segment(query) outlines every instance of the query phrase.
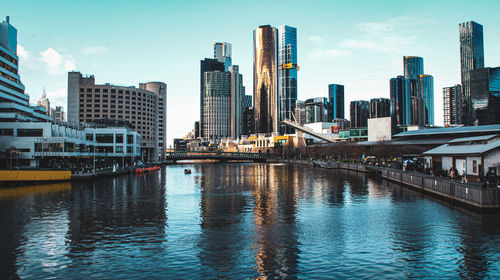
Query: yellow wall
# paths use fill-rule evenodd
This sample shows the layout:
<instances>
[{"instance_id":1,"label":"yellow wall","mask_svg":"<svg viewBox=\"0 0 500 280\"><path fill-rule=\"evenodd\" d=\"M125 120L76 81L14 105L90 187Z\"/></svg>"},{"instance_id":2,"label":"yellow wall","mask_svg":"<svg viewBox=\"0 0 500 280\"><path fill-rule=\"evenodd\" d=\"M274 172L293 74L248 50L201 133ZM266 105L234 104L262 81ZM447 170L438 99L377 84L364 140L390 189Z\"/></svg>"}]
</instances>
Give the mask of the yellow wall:
<instances>
[{"instance_id":1,"label":"yellow wall","mask_svg":"<svg viewBox=\"0 0 500 280\"><path fill-rule=\"evenodd\" d=\"M71 171L42 171L20 170L0 170L0 181L46 181L67 180L71 180Z\"/></svg>"}]
</instances>

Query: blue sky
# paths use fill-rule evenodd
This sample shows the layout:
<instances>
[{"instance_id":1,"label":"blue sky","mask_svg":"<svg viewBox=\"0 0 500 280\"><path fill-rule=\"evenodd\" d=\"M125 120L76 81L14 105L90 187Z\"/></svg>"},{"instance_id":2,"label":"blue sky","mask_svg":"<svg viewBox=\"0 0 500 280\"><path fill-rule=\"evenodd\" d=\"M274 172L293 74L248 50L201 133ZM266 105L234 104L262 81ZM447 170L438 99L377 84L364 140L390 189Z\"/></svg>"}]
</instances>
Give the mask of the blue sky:
<instances>
[{"instance_id":1,"label":"blue sky","mask_svg":"<svg viewBox=\"0 0 500 280\"><path fill-rule=\"evenodd\" d=\"M346 114L350 100L389 97L389 79L403 73L402 55L423 56L425 72L434 76L435 119L437 125L442 124L442 88L460 83L460 67L458 23L473 20L484 26L485 50L485 66L500 66L500 21L498 17L500 1L260 1L241 2L237 1L24 1L20 0L2 4L2 17L9 15L12 23L18 30L18 53L21 65L20 74L33 103L41 96L44 87L53 104L66 106L67 70L77 70L85 74L94 74L97 82L137 86L139 82L162 81L168 84L168 144L173 138L185 136L199 116L199 64L201 59L213 56L213 42L224 41L233 43L233 63L240 65L247 94L252 94L253 72L252 30L263 24L277 26L285 24L298 28L298 62L301 68L298 78L298 99L326 96L328 83L345 84Z\"/></svg>"}]
</instances>

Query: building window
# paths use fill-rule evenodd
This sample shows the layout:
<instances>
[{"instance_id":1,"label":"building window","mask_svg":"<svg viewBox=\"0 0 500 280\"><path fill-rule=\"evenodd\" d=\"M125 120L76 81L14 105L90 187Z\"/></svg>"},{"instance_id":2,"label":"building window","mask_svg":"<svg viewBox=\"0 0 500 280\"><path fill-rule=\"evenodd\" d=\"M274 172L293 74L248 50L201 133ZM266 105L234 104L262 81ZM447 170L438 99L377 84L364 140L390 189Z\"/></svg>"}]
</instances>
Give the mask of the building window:
<instances>
[{"instance_id":1,"label":"building window","mask_svg":"<svg viewBox=\"0 0 500 280\"><path fill-rule=\"evenodd\" d=\"M134 139L133 135L127 135L127 143L129 144L133 144L134 143Z\"/></svg>"},{"instance_id":2,"label":"building window","mask_svg":"<svg viewBox=\"0 0 500 280\"><path fill-rule=\"evenodd\" d=\"M116 134L116 143L123 143L123 135L121 134Z\"/></svg>"},{"instance_id":3,"label":"building window","mask_svg":"<svg viewBox=\"0 0 500 280\"><path fill-rule=\"evenodd\" d=\"M94 139L94 135L92 134L86 134L86 140L91 141L95 140Z\"/></svg>"},{"instance_id":4,"label":"building window","mask_svg":"<svg viewBox=\"0 0 500 280\"><path fill-rule=\"evenodd\" d=\"M39 137L43 136L43 129L17 129L17 136L20 137Z\"/></svg>"},{"instance_id":5,"label":"building window","mask_svg":"<svg viewBox=\"0 0 500 280\"><path fill-rule=\"evenodd\" d=\"M96 134L96 141L99 143L113 143L113 135L111 134Z\"/></svg>"},{"instance_id":6,"label":"building window","mask_svg":"<svg viewBox=\"0 0 500 280\"><path fill-rule=\"evenodd\" d=\"M86 92L87 91L88 92L92 92L92 88L87 88Z\"/></svg>"},{"instance_id":7,"label":"building window","mask_svg":"<svg viewBox=\"0 0 500 280\"><path fill-rule=\"evenodd\" d=\"M12 129L0 129L0 136L13 136L14 134L14 130Z\"/></svg>"},{"instance_id":8,"label":"building window","mask_svg":"<svg viewBox=\"0 0 500 280\"><path fill-rule=\"evenodd\" d=\"M116 146L115 153L123 153L123 146Z\"/></svg>"},{"instance_id":9,"label":"building window","mask_svg":"<svg viewBox=\"0 0 500 280\"><path fill-rule=\"evenodd\" d=\"M473 160L473 173L477 173L477 161L475 160Z\"/></svg>"}]
</instances>

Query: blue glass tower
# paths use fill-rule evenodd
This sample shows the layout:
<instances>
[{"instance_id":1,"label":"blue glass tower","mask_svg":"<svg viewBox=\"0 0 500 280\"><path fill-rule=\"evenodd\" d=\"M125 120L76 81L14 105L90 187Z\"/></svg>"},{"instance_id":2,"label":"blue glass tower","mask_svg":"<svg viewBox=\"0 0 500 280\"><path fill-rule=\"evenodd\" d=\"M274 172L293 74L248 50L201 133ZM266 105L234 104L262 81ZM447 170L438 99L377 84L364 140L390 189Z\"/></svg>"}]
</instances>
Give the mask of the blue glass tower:
<instances>
[{"instance_id":1,"label":"blue glass tower","mask_svg":"<svg viewBox=\"0 0 500 280\"><path fill-rule=\"evenodd\" d=\"M433 76L429 75L425 75L421 74L423 75L419 75L418 82L418 91L419 89L418 96L419 100L421 100L419 105L418 124L420 126L434 126L434 89Z\"/></svg>"},{"instance_id":2,"label":"blue glass tower","mask_svg":"<svg viewBox=\"0 0 500 280\"><path fill-rule=\"evenodd\" d=\"M328 121L332 121L334 119L343 119L345 118L344 107L344 87L343 85L335 84L330 84L328 87L329 91L328 110Z\"/></svg>"},{"instance_id":3,"label":"blue glass tower","mask_svg":"<svg viewBox=\"0 0 500 280\"><path fill-rule=\"evenodd\" d=\"M295 106L297 98L297 73L298 69L297 60L297 28L284 25L278 28L278 107L278 115L279 133L281 134L294 133L294 129L290 127L281 124L282 121L286 119L293 119L292 114L295 110Z\"/></svg>"},{"instance_id":4,"label":"blue glass tower","mask_svg":"<svg viewBox=\"0 0 500 280\"><path fill-rule=\"evenodd\" d=\"M403 76L398 76L390 80L390 92L391 112L392 122L393 126L405 126L410 124L410 103L410 85L409 81Z\"/></svg>"}]
</instances>

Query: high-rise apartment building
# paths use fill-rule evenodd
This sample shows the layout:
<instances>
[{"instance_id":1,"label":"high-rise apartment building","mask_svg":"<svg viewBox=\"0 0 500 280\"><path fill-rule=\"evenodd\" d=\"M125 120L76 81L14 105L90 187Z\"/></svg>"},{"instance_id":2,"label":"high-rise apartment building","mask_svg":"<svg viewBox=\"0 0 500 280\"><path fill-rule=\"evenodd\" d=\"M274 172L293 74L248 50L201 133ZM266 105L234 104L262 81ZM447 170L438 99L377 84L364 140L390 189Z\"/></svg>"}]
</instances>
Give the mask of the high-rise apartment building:
<instances>
[{"instance_id":1,"label":"high-rise apartment building","mask_svg":"<svg viewBox=\"0 0 500 280\"><path fill-rule=\"evenodd\" d=\"M51 110L51 115L53 122L57 123L61 123L65 122L65 114L64 110L62 106L56 106L54 110Z\"/></svg>"},{"instance_id":2,"label":"high-rise apartment building","mask_svg":"<svg viewBox=\"0 0 500 280\"><path fill-rule=\"evenodd\" d=\"M351 124L351 128L366 128L367 126L369 115L369 102L364 100L359 100L357 101L351 101L350 106L350 114L351 118L350 122Z\"/></svg>"},{"instance_id":3,"label":"high-rise apartment building","mask_svg":"<svg viewBox=\"0 0 500 280\"><path fill-rule=\"evenodd\" d=\"M470 71L471 100L472 106L472 110L474 121L474 125L481 125L500 124L500 67L492 68L487 67L487 68L478 69Z\"/></svg>"},{"instance_id":4,"label":"high-rise apartment building","mask_svg":"<svg viewBox=\"0 0 500 280\"><path fill-rule=\"evenodd\" d=\"M231 135L231 72L209 71L204 73L205 92L204 101L204 117L203 138L204 138L213 142L218 142L221 138L230 137Z\"/></svg>"},{"instance_id":5,"label":"high-rise apartment building","mask_svg":"<svg viewBox=\"0 0 500 280\"><path fill-rule=\"evenodd\" d=\"M199 121L200 129L200 135L203 136L204 134L203 130L204 124L204 99L205 95L204 78L204 73L208 71L219 71L224 72L225 70L225 64L216 59L205 58L205 59L200 61L200 117Z\"/></svg>"},{"instance_id":6,"label":"high-rise apartment building","mask_svg":"<svg viewBox=\"0 0 500 280\"><path fill-rule=\"evenodd\" d=\"M292 119L292 114L294 111L297 98L297 74L299 67L297 63L297 29L293 27L283 25L278 28L278 78L277 82L278 88L277 99L279 133L282 134L294 133L294 129L281 123L286 119Z\"/></svg>"},{"instance_id":7,"label":"high-rise apartment building","mask_svg":"<svg viewBox=\"0 0 500 280\"><path fill-rule=\"evenodd\" d=\"M375 98L370 100L370 118L378 118L389 117L390 115L390 100L386 98Z\"/></svg>"},{"instance_id":8,"label":"high-rise apartment building","mask_svg":"<svg viewBox=\"0 0 500 280\"><path fill-rule=\"evenodd\" d=\"M224 42L217 42L215 43L214 44L214 58L218 61L222 63L224 63L225 68L224 71L227 72L229 71L229 68L232 64L232 46L230 43Z\"/></svg>"},{"instance_id":9,"label":"high-rise apartment building","mask_svg":"<svg viewBox=\"0 0 500 280\"><path fill-rule=\"evenodd\" d=\"M276 76L277 62L277 29L268 25L264 25L253 31L254 53L254 62L253 66L254 70L254 95L255 133L266 133L277 132L278 125L277 112L277 80Z\"/></svg>"},{"instance_id":10,"label":"high-rise apartment building","mask_svg":"<svg viewBox=\"0 0 500 280\"><path fill-rule=\"evenodd\" d=\"M230 110L231 118L231 132L230 136L234 139L238 138L242 135L243 117L244 106L245 88L243 85L243 76L239 72L239 65L233 65L229 67L229 71L231 74L231 112Z\"/></svg>"},{"instance_id":11,"label":"high-rise apartment building","mask_svg":"<svg viewBox=\"0 0 500 280\"><path fill-rule=\"evenodd\" d=\"M392 122L393 126L406 126L410 124L411 108L410 84L408 80L403 76L398 76L390 80L390 92L391 112Z\"/></svg>"},{"instance_id":12,"label":"high-rise apartment building","mask_svg":"<svg viewBox=\"0 0 500 280\"><path fill-rule=\"evenodd\" d=\"M444 126L446 127L451 125L455 125L462 124L462 86L458 84L451 87L447 87L443 88L443 102L444 122Z\"/></svg>"},{"instance_id":13,"label":"high-rise apartment building","mask_svg":"<svg viewBox=\"0 0 500 280\"><path fill-rule=\"evenodd\" d=\"M327 122L328 104L328 99L323 97L317 97L319 98L314 98L308 99L304 102L305 110L305 123L326 122Z\"/></svg>"},{"instance_id":14,"label":"high-rise apartment building","mask_svg":"<svg viewBox=\"0 0 500 280\"><path fill-rule=\"evenodd\" d=\"M344 87L343 85L335 84L330 84L328 87L328 121L332 121L334 119L343 119L345 118L344 109Z\"/></svg>"},{"instance_id":15,"label":"high-rise apartment building","mask_svg":"<svg viewBox=\"0 0 500 280\"><path fill-rule=\"evenodd\" d=\"M483 26L473 21L463 23L459 24L460 40L461 77L462 85L462 91L463 95L462 100L463 104L462 115L462 120L465 125L473 125L474 121L471 94L471 89L470 74L472 70L484 68L484 54L483 31Z\"/></svg>"},{"instance_id":16,"label":"high-rise apartment building","mask_svg":"<svg viewBox=\"0 0 500 280\"><path fill-rule=\"evenodd\" d=\"M139 88L112 85L108 83L99 85L95 83L95 78L93 75L84 77L80 72L68 72L68 122L73 124L84 123L92 123L110 120L126 121L133 125L135 131L141 134L141 147L144 160L157 160L159 156L164 154L166 146L166 97L167 91L166 84L162 82L151 82L139 84Z\"/></svg>"},{"instance_id":17,"label":"high-rise apartment building","mask_svg":"<svg viewBox=\"0 0 500 280\"><path fill-rule=\"evenodd\" d=\"M295 115L295 119L291 119L301 125L305 124L306 122L306 109L305 102L303 101L297 100L294 115Z\"/></svg>"},{"instance_id":18,"label":"high-rise apartment building","mask_svg":"<svg viewBox=\"0 0 500 280\"><path fill-rule=\"evenodd\" d=\"M433 76L421 74L418 78L418 98L419 102L418 107L418 117L417 115L418 120L417 124L420 126L434 126L434 89Z\"/></svg>"}]
</instances>

